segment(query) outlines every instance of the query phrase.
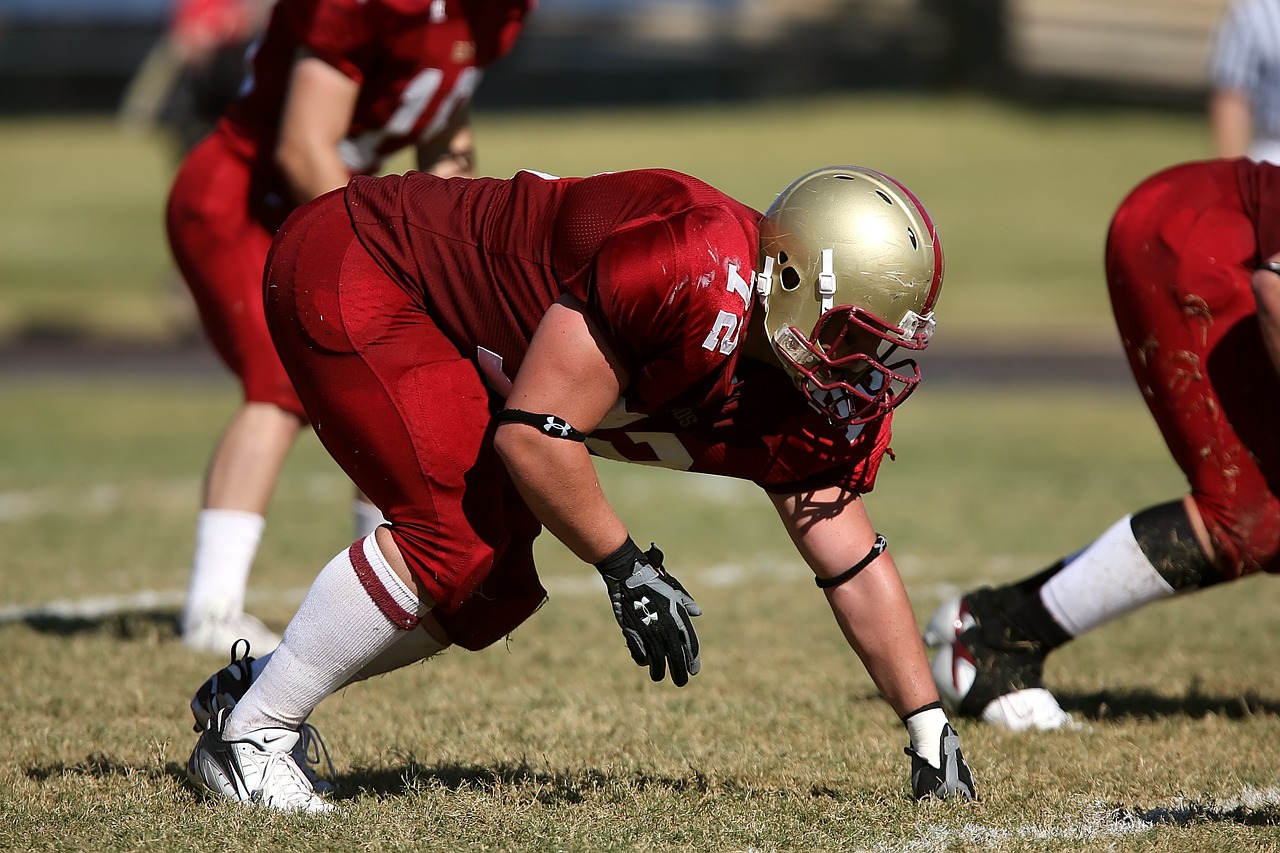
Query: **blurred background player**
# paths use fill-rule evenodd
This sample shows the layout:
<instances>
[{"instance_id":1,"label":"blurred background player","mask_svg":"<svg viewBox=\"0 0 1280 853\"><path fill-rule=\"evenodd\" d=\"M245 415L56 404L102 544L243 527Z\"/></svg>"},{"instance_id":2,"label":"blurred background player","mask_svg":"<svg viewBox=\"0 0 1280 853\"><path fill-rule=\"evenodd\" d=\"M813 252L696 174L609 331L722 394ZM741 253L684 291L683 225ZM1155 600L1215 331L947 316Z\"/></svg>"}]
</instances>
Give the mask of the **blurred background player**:
<instances>
[{"instance_id":1,"label":"blurred background player","mask_svg":"<svg viewBox=\"0 0 1280 853\"><path fill-rule=\"evenodd\" d=\"M167 29L149 52L127 87L118 115L127 129L149 131L160 128L169 138L178 164L200 140L210 133L243 84L248 51L254 40L260 35L274 0L178 0L171 11ZM188 289L176 270L168 270L163 279L164 299L170 325L180 340L196 341L203 333Z\"/></svg>"},{"instance_id":2,"label":"blurred background player","mask_svg":"<svg viewBox=\"0 0 1280 853\"><path fill-rule=\"evenodd\" d=\"M1213 42L1209 71L1211 87L1209 117L1215 155L1226 158L1248 156L1253 159L1280 163L1280 0L1234 0L1224 15Z\"/></svg>"},{"instance_id":3,"label":"blurred background player","mask_svg":"<svg viewBox=\"0 0 1280 853\"><path fill-rule=\"evenodd\" d=\"M362 177L295 212L274 242L266 283L268 324L323 446L391 521L335 556L319 575L267 661L236 660L197 691L192 710L207 723L187 767L197 785L234 800L284 810L327 811L292 752L315 705L348 683L428 657L450 644L479 650L512 632L545 601L532 547L544 524L574 555L598 568L633 661L681 686L700 670L700 646L691 620L702 611L666 568L661 550L641 551L601 490L591 455L740 478L761 485L821 588L845 637L907 730L913 796L974 798L973 781L935 689L910 603L894 562L863 506L889 442L891 413L920 382L915 362L896 352L923 349L931 338L944 267L932 220L906 187L869 168L831 167L802 176L763 215L686 174L654 169L561 179L523 171L511 179L442 180L428 175Z\"/></svg>"},{"instance_id":4,"label":"blurred background player","mask_svg":"<svg viewBox=\"0 0 1280 853\"><path fill-rule=\"evenodd\" d=\"M247 638L258 651L270 650L280 638L243 610L248 575L264 525L264 513L287 454L306 418L268 335L262 308L262 276L268 249L278 227L296 206L346 183L353 174L376 172L388 154L415 145L419 169L443 176L473 176L475 159L468 105L485 66L510 51L533 0L278 0L252 58L244 88L212 132L187 155L172 186L167 212L167 230L173 254L198 308L202 326L221 358L241 381L245 397L216 444L205 477L191 579L179 629L184 642L193 649L226 653L236 639ZM356 530L370 531L382 518L370 504L356 500Z\"/></svg>"},{"instance_id":5,"label":"blurred background player","mask_svg":"<svg viewBox=\"0 0 1280 853\"><path fill-rule=\"evenodd\" d=\"M172 9L168 27L132 78L121 103L120 118L129 127L163 126L171 132L180 158L210 132L243 83L247 50L261 32L274 0L179 0Z\"/></svg>"},{"instance_id":6,"label":"blurred background player","mask_svg":"<svg viewBox=\"0 0 1280 853\"><path fill-rule=\"evenodd\" d=\"M1106 273L1115 317L1132 371L1170 451L1190 483L1190 495L1124 516L1084 549L1017 583L974 590L939 607L927 625L926 642L940 647L932 666L941 695L963 714L1014 729L1056 728L1073 722L1042 682L1045 656L1072 639L1143 606L1261 571L1280 572L1280 271L1280 167L1239 159L1184 164L1149 177L1126 198L1113 219L1106 247Z\"/></svg>"}]
</instances>

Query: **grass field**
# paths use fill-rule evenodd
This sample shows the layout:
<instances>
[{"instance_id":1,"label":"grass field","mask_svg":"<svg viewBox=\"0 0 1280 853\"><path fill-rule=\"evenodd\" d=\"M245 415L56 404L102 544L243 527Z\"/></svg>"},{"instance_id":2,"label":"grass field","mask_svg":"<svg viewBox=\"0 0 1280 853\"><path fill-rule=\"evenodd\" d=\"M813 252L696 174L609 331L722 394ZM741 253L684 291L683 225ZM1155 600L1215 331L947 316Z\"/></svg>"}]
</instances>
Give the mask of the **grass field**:
<instances>
[{"instance_id":1,"label":"grass field","mask_svg":"<svg viewBox=\"0 0 1280 853\"><path fill-rule=\"evenodd\" d=\"M966 724L961 730L985 797L977 807L915 806L906 797L905 735L847 648L761 496L727 481L605 464L604 485L634 529L662 543L703 606L704 671L685 690L653 685L626 657L602 594L584 568L544 536L539 549L552 600L506 647L460 653L352 689L322 705L312 719L329 739L343 791L341 816L323 821L267 815L202 801L182 783L181 768L194 739L185 707L191 690L218 661L185 653L172 639L171 623L183 584L200 461L234 399L229 383L92 383L70 380L36 386L10 380L0 390L16 417L0 420L6 486L0 497L7 554L0 575L9 605L97 602L111 612L65 610L0 626L7 736L0 740L0 849L227 849L871 850L1263 850L1280 843L1280 791L1276 786L1275 608L1259 580L1137 614L1062 650L1050 665L1049 682L1091 731L1016 737ZM965 386L928 388L909 403L869 509L895 548L922 619L955 586L1018 576L1081 544L1124 511L1175 494L1181 485L1135 395L1076 388L990 393ZM312 574L347 541L347 489L326 456L308 439L290 460L251 587L254 609L281 627Z\"/></svg>"},{"instance_id":2,"label":"grass field","mask_svg":"<svg viewBox=\"0 0 1280 853\"><path fill-rule=\"evenodd\" d=\"M236 396L226 379L28 380L0 378L0 542L0 672L5 735L0 738L0 849L29 850L974 850L1280 850L1278 612L1267 579L1255 579L1135 614L1062 649L1049 663L1047 682L1088 730L1019 737L963 723L961 733L984 799L974 806L910 802L905 734L847 647L766 501L751 488L722 480L602 463L604 487L633 530L661 545L702 606L703 671L684 690L651 683L628 659L595 576L545 535L538 546L551 601L504 646L440 659L345 691L315 712L339 773L341 813L324 819L267 814L203 800L182 782L193 739L187 707L191 691L221 661L184 652L171 629L185 583L201 468ZM525 165L567 174L654 164L690 170L761 207L790 177L819 162L856 161L885 168L915 187L939 219L950 254L942 335L1089 344L1113 338L1097 266L1107 216L1130 184L1164 164L1204 155L1203 128L1194 117L1130 112L1033 114L979 101L849 98L745 108L479 118L483 170L500 175ZM1124 389L928 384L899 416L894 450L867 505L898 558L921 620L958 588L1019 577L1084 544L1125 512L1179 495L1184 486L1137 394ZM159 210L169 166L156 139L125 139L101 122L0 123L0 182L10 197L0 212L0 339L33 333L164 338L175 333L164 306ZM317 569L349 541L349 486L310 436L299 443L278 490L250 590L251 609L282 628Z\"/></svg>"}]
</instances>

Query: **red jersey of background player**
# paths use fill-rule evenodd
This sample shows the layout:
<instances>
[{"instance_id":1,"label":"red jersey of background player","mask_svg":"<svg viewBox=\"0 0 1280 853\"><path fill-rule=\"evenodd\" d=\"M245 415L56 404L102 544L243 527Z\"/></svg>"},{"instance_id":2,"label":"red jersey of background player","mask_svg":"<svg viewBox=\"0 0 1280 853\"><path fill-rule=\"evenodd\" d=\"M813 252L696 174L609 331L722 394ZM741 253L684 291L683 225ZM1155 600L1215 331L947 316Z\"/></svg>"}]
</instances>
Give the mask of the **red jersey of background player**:
<instances>
[{"instance_id":1,"label":"red jersey of background player","mask_svg":"<svg viewBox=\"0 0 1280 853\"><path fill-rule=\"evenodd\" d=\"M240 97L227 111L225 120L262 150L273 150L291 69L299 51L305 49L360 84L360 94L341 153L352 173L376 172L383 157L442 130L456 106L468 100L480 82L482 68L510 51L535 0L278 0L262 40L250 51L251 65Z\"/></svg>"},{"instance_id":2,"label":"red jersey of background player","mask_svg":"<svg viewBox=\"0 0 1280 853\"><path fill-rule=\"evenodd\" d=\"M859 428L836 427L810 407L782 370L740 359L737 344L756 304L751 281L759 250L759 213L690 176L660 169L560 179L525 171L510 179L443 180L422 174L353 180L345 198L361 243L415 299L421 299L440 329L477 364L494 391L503 396L546 309L564 293L580 299L603 328L632 379L619 404L587 441L597 455L746 479L778 491L839 484L861 493L870 490L890 435L888 417Z\"/></svg>"},{"instance_id":3,"label":"red jersey of background player","mask_svg":"<svg viewBox=\"0 0 1280 853\"><path fill-rule=\"evenodd\" d=\"M1258 245L1259 258L1266 258L1280 251L1280 167L1266 162L1260 163L1243 158L1235 161L1236 177L1246 213L1253 223Z\"/></svg>"}]
</instances>

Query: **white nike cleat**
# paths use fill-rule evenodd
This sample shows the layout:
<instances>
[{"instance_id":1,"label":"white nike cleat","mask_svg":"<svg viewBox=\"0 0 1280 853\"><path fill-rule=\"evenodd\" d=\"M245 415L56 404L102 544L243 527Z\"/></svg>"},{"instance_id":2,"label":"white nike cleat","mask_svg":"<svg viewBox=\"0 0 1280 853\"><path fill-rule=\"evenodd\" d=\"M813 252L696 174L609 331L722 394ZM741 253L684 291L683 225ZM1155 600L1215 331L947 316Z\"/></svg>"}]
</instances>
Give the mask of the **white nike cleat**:
<instances>
[{"instance_id":1,"label":"white nike cleat","mask_svg":"<svg viewBox=\"0 0 1280 853\"><path fill-rule=\"evenodd\" d=\"M990 701L982 711L980 718L983 722L1018 732L1025 731L1045 731L1059 729L1079 730L1084 727L1062 708L1050 692L1044 688L1027 688L1002 695Z\"/></svg>"},{"instance_id":2,"label":"white nike cleat","mask_svg":"<svg viewBox=\"0 0 1280 853\"><path fill-rule=\"evenodd\" d=\"M946 601L934 611L923 633L923 639L927 648L933 648L949 644L975 622L967 611L962 612L962 599L957 597Z\"/></svg>"},{"instance_id":3,"label":"white nike cleat","mask_svg":"<svg viewBox=\"0 0 1280 853\"><path fill-rule=\"evenodd\" d=\"M231 711L247 692L254 678L252 666L255 658L250 655L250 645L247 640L240 639L231 647L231 661L227 666L210 676L198 689L191 701L190 706L195 722L194 731L203 733L219 710ZM293 759L303 771L317 793L323 795L332 794L336 788L336 775L326 746L314 724L303 723L297 743L292 750ZM327 766L328 778L320 776L321 761Z\"/></svg>"},{"instance_id":4,"label":"white nike cleat","mask_svg":"<svg viewBox=\"0 0 1280 853\"><path fill-rule=\"evenodd\" d=\"M194 651L224 654L238 641L245 640L261 655L272 650L279 644L281 637L256 618L244 612L232 613L213 612L183 617L181 631L182 643Z\"/></svg>"},{"instance_id":5,"label":"white nike cleat","mask_svg":"<svg viewBox=\"0 0 1280 853\"><path fill-rule=\"evenodd\" d=\"M1042 731L1066 728L1083 728L1043 686L1042 673L1044 658L1032 643L1018 640L1002 623L1000 612L992 605L990 589L982 588L943 603L935 610L924 631L925 644L937 650L931 662L931 671L942 702L948 711L1013 731Z\"/></svg>"},{"instance_id":6,"label":"white nike cleat","mask_svg":"<svg viewBox=\"0 0 1280 853\"><path fill-rule=\"evenodd\" d=\"M290 754L300 739L300 732L285 728L259 728L244 738L228 741L221 736L229 711L219 710L201 736L188 762L187 773L193 783L211 792L245 804L286 812L326 813L334 811L336 807L318 796L306 776Z\"/></svg>"}]
</instances>

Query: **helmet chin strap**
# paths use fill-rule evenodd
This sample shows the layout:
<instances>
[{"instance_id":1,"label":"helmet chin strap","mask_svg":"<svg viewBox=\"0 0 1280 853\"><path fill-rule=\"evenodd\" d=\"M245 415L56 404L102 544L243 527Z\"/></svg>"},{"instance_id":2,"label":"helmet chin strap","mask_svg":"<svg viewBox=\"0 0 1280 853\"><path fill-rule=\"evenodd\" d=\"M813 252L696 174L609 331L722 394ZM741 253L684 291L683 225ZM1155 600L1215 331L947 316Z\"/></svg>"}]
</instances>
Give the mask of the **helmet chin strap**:
<instances>
[{"instance_id":1,"label":"helmet chin strap","mask_svg":"<svg viewBox=\"0 0 1280 853\"><path fill-rule=\"evenodd\" d=\"M772 279L775 262L772 256L765 256L763 270L756 274L755 287L760 303L760 307L767 313L769 296L772 288Z\"/></svg>"},{"instance_id":2,"label":"helmet chin strap","mask_svg":"<svg viewBox=\"0 0 1280 853\"><path fill-rule=\"evenodd\" d=\"M821 269L818 279L818 293L821 303L820 316L824 315L834 307L834 297L836 293L836 276L834 270L833 248L826 248L821 250Z\"/></svg>"}]
</instances>

